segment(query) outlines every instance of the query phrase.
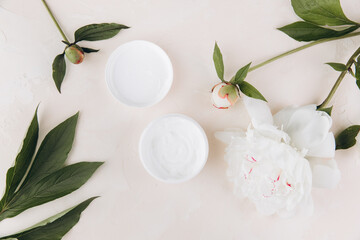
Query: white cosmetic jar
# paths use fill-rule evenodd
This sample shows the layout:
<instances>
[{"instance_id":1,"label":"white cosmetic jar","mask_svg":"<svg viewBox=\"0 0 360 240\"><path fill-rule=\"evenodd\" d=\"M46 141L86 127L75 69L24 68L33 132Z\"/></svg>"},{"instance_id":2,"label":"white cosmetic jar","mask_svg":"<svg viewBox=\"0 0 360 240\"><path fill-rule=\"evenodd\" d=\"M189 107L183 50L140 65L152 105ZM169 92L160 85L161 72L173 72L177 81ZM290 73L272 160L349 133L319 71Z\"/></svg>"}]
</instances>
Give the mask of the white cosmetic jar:
<instances>
[{"instance_id":1,"label":"white cosmetic jar","mask_svg":"<svg viewBox=\"0 0 360 240\"><path fill-rule=\"evenodd\" d=\"M207 161L209 148L206 134L200 125L196 121L191 118L181 114L168 114L153 121L146 127L141 136L139 146L140 159L144 167L150 175L159 180L168 183L179 183L189 180L199 174Z\"/></svg>"}]
</instances>

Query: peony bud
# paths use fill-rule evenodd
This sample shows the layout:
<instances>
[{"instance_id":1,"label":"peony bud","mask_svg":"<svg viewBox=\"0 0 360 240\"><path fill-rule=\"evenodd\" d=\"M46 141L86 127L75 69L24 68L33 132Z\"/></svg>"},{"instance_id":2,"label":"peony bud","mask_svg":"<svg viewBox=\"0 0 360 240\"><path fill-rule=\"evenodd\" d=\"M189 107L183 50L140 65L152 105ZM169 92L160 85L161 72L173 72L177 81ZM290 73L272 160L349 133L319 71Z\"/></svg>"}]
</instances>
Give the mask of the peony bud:
<instances>
[{"instance_id":1,"label":"peony bud","mask_svg":"<svg viewBox=\"0 0 360 240\"><path fill-rule=\"evenodd\" d=\"M75 44L76 45L71 45L65 48L65 54L69 61L73 63L74 64L79 64L83 61L84 57L84 52L82 48Z\"/></svg>"},{"instance_id":2,"label":"peony bud","mask_svg":"<svg viewBox=\"0 0 360 240\"><path fill-rule=\"evenodd\" d=\"M229 83L220 83L216 85L215 85L212 90L212 99L213 105L217 108L222 109L226 109L235 104L235 103L239 97L237 87Z\"/></svg>"}]
</instances>

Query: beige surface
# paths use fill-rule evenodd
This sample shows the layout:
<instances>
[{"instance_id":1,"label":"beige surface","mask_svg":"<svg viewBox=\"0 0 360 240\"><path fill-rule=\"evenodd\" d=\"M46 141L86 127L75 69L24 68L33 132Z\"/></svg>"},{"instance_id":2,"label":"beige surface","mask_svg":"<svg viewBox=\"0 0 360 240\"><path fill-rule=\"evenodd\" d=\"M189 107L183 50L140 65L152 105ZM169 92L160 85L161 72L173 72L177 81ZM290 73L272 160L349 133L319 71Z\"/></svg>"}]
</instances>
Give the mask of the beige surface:
<instances>
[{"instance_id":1,"label":"beige surface","mask_svg":"<svg viewBox=\"0 0 360 240\"><path fill-rule=\"evenodd\" d=\"M87 43L87 47L101 48L100 53L87 55L84 63L79 66L68 65L68 72L62 88L63 94L58 94L51 78L51 64L55 55L62 51L61 37L51 21L40 0L0 0L0 146L0 189L4 188L5 171L11 166L36 106L41 101L39 116L42 137L55 125L79 110L81 114L70 162L103 160L107 162L85 186L76 192L59 200L27 211L15 218L0 222L0 235L13 233L94 195L102 195L84 213L80 222L64 239L176 239L360 239L360 168L356 163L358 157L355 149L335 154L343 177L337 190L313 190L315 212L312 218L298 217L286 220L275 217L261 217L249 201L239 201L232 195L232 186L227 182L225 174L226 164L223 160L224 146L213 137L214 131L229 127L247 127L249 120L241 103L227 111L220 111L211 106L209 90L218 81L212 62L213 41L217 40L223 52L227 77L231 77L237 69L251 61L255 63L297 46L301 45L275 29L298 19L293 12L289 2L285 0L197 0L134 0L124 1L108 0L48 1L69 37L78 27L95 22L119 22L132 27L111 40ZM191 116L203 126L209 138L210 152L208 162L199 176L188 182L176 185L169 185L157 181L147 174L140 162L138 155L138 142L141 132L151 120L167 113L181 113ZM329 62L344 62L360 44L360 37L320 45L274 63L249 74L248 79L267 97L274 112L289 104L321 103L338 74L322 63ZM136 39L152 41L161 46L171 58L174 68L174 83L167 97L154 107L139 109L127 107L116 101L110 94L105 84L104 71L107 58L118 45ZM347 76L334 101L334 132L351 124L360 124L360 94L352 78ZM344 10L349 18L359 22L360 2L356 0L342 0Z\"/></svg>"}]
</instances>

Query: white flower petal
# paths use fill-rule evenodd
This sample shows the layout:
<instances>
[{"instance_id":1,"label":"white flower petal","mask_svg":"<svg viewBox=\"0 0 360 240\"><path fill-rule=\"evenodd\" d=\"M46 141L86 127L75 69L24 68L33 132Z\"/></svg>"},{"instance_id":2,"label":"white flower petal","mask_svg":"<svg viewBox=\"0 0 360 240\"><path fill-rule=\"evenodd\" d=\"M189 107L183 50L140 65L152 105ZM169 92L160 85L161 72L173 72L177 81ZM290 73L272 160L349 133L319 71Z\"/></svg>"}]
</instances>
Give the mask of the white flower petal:
<instances>
[{"instance_id":1,"label":"white flower petal","mask_svg":"<svg viewBox=\"0 0 360 240\"><path fill-rule=\"evenodd\" d=\"M264 215L271 215L277 213L283 216L290 216L297 212L296 210L311 193L312 181L312 172L308 160L304 158L298 151L288 144L284 143L282 135L287 136L286 133L280 134L281 130L277 130L272 128L267 128L267 126L275 127L272 125L263 124L264 129L258 129L248 128L245 138L237 132L225 131L217 134L217 137L226 142L231 141L226 149L225 159L229 166L227 172L228 179L234 184L234 194L240 198L248 198L255 203L257 210Z\"/></svg>"},{"instance_id":2,"label":"white flower petal","mask_svg":"<svg viewBox=\"0 0 360 240\"><path fill-rule=\"evenodd\" d=\"M290 137L283 131L282 131L275 126L274 125L266 124L262 124L256 128L257 131L261 133L261 135L265 136L269 138L279 142L282 141L286 143L287 145L290 141Z\"/></svg>"},{"instance_id":3,"label":"white flower petal","mask_svg":"<svg viewBox=\"0 0 360 240\"><path fill-rule=\"evenodd\" d=\"M313 147L318 145L324 141L328 134L329 130L331 126L331 119L326 113L319 111L302 108L293 112L291 116L286 125L283 126L283 130L288 133L291 139L292 143L299 149L310 149Z\"/></svg>"},{"instance_id":4,"label":"white flower petal","mask_svg":"<svg viewBox=\"0 0 360 240\"><path fill-rule=\"evenodd\" d=\"M274 121L274 124L280 128L285 127L285 129L288 125L291 118L294 113L295 112L299 110L316 110L316 105L305 105L307 106L297 107L293 106L285 108L276 113L273 117Z\"/></svg>"},{"instance_id":5,"label":"white flower petal","mask_svg":"<svg viewBox=\"0 0 360 240\"><path fill-rule=\"evenodd\" d=\"M269 107L267 103L267 102L261 100L248 97L244 96L243 99L244 104L251 119L252 123L255 128L260 125L265 124L273 124L273 118Z\"/></svg>"},{"instance_id":6,"label":"white flower petal","mask_svg":"<svg viewBox=\"0 0 360 240\"><path fill-rule=\"evenodd\" d=\"M310 165L312 169L313 181L313 185L314 187L325 188L335 188L338 184L341 178L341 173L338 168L335 159L327 159L313 158L309 158Z\"/></svg>"},{"instance_id":7,"label":"white flower petal","mask_svg":"<svg viewBox=\"0 0 360 240\"><path fill-rule=\"evenodd\" d=\"M307 156L313 157L326 158L333 158L335 155L335 140L334 136L332 132L329 132L327 136L324 141L321 142L321 143L310 148L307 153Z\"/></svg>"},{"instance_id":8,"label":"white flower petal","mask_svg":"<svg viewBox=\"0 0 360 240\"><path fill-rule=\"evenodd\" d=\"M288 125L289 121L290 120L292 116L296 109L288 107L290 108L285 108L276 113L273 117L274 121L274 124L280 128L286 127Z\"/></svg>"},{"instance_id":9,"label":"white flower petal","mask_svg":"<svg viewBox=\"0 0 360 240\"><path fill-rule=\"evenodd\" d=\"M311 195L311 194L307 195L306 195L302 202L295 208L293 210L287 211L284 209L282 209L278 211L278 215L283 218L289 218L294 216L295 215L304 216L309 217L313 215L314 209L313 201Z\"/></svg>"},{"instance_id":10,"label":"white flower petal","mask_svg":"<svg viewBox=\"0 0 360 240\"><path fill-rule=\"evenodd\" d=\"M335 147L334 135L329 131L332 123L331 117L324 112L316 111L316 105L310 105L302 107L295 107L287 108L277 113L273 118L267 103L254 99L244 97L244 102L252 122L246 133L238 130L228 130L216 133L217 138L228 144L226 151L225 158L229 166L227 173L229 179L234 185L234 194L242 198L246 197L254 202L258 211L265 215L271 215L275 213L283 217L289 217L300 212L311 215L313 211L311 192L312 186L331 188L335 188L342 177L334 159Z\"/></svg>"},{"instance_id":11,"label":"white flower petal","mask_svg":"<svg viewBox=\"0 0 360 240\"><path fill-rule=\"evenodd\" d=\"M272 203L267 202L269 201L263 200L261 201L254 201L256 208L258 212L265 216L269 216L272 215L277 212L277 209L273 207Z\"/></svg>"}]
</instances>

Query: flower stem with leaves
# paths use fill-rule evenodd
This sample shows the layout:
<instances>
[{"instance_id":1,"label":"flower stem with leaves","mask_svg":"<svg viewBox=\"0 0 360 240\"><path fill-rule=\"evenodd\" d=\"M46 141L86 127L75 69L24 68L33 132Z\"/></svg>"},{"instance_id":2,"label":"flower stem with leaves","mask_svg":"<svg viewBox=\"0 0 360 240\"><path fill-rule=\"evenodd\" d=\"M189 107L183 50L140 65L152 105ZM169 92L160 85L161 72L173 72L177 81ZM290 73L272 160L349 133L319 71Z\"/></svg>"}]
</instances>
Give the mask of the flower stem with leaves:
<instances>
[{"instance_id":1,"label":"flower stem with leaves","mask_svg":"<svg viewBox=\"0 0 360 240\"><path fill-rule=\"evenodd\" d=\"M63 38L63 39L65 42L70 44L70 43L62 29L52 12L47 3L45 0L42 0L43 3L49 14L56 26Z\"/></svg>"},{"instance_id":2,"label":"flower stem with leaves","mask_svg":"<svg viewBox=\"0 0 360 240\"><path fill-rule=\"evenodd\" d=\"M360 26L360 24L348 19L345 15L341 7L339 0L329 0L325 1L321 0L290 0L295 13L304 21L299 21L280 28L278 29L297 41L306 42L311 42L304 45L278 55L254 66L250 67L250 64L243 66L229 82L224 79L224 66L221 52L216 42L213 57L213 58L218 77L224 83L233 85L240 92L250 97L260 99L266 101L262 94L254 87L245 81L246 74L277 60L292 54L322 43L348 38L358 36L360 36L360 32L355 32ZM352 72L351 68L352 62L351 63L342 74L340 78L344 77L347 71ZM325 110L324 106L328 103L332 96L329 96L329 100L326 100L325 104L322 104L320 110ZM334 87L336 89L341 81L340 79ZM357 82L360 87L360 80ZM343 30L338 30L340 28Z\"/></svg>"},{"instance_id":3,"label":"flower stem with leaves","mask_svg":"<svg viewBox=\"0 0 360 240\"><path fill-rule=\"evenodd\" d=\"M331 66L336 70L341 72L330 92L326 98L323 102L323 103L318 106L319 109L326 108L329 103L340 85L346 74L352 72L352 68L353 64L355 64L356 72L356 76L354 73L354 77L358 76L360 70L359 65L360 63L356 61L356 59L360 54L360 46L352 55L345 65L344 64L334 63L327 63ZM360 77L359 77L355 79L359 82L360 81Z\"/></svg>"},{"instance_id":4,"label":"flower stem with leaves","mask_svg":"<svg viewBox=\"0 0 360 240\"><path fill-rule=\"evenodd\" d=\"M98 52L100 50L79 46L77 43L81 41L97 41L102 40L109 39L117 35L121 31L119 30L130 28L122 24L112 23L90 24L80 28L76 31L74 35L75 41L71 43L66 36L60 25L56 19L50 8L45 0L42 1L49 14L63 38L63 42L66 46L63 53L56 56L53 62L52 67L53 70L52 75L53 79L58 90L61 94L61 86L66 72L66 68L65 55L71 63L76 64L80 64L84 59L86 53Z\"/></svg>"},{"instance_id":5,"label":"flower stem with leaves","mask_svg":"<svg viewBox=\"0 0 360 240\"><path fill-rule=\"evenodd\" d=\"M253 71L266 65L282 58L298 52L317 45L323 43L339 40L353 37L360 36L360 32L354 32L356 33L352 33L339 37L338 37L327 39L321 39L304 45L285 52L281 54L271 58L254 66L249 69L249 72Z\"/></svg>"},{"instance_id":6,"label":"flower stem with leaves","mask_svg":"<svg viewBox=\"0 0 360 240\"><path fill-rule=\"evenodd\" d=\"M356 79L356 84L360 89L360 46L352 55L349 59L346 64L338 63L326 63L329 65L335 70L340 72L340 74L325 100L318 106L318 110L327 112L330 116L331 114L332 106L328 107L329 104L347 73L348 73ZM360 125L353 125L348 127L339 134L338 135L335 140L336 144L336 149L348 149L356 144L356 138L359 133L360 129ZM353 65L355 69L355 74L352 69Z\"/></svg>"}]
</instances>

